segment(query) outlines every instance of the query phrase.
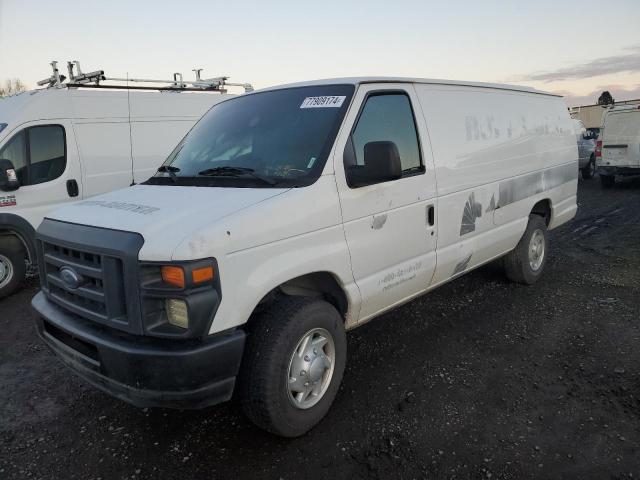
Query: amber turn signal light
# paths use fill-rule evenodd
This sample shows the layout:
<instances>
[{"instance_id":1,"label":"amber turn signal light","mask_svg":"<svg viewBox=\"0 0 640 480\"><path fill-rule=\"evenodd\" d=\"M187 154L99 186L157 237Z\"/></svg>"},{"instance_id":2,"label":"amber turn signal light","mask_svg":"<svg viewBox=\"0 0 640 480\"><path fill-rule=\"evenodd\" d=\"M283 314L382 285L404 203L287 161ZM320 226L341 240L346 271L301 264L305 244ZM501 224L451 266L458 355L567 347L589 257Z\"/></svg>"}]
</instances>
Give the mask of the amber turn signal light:
<instances>
[{"instance_id":1,"label":"amber turn signal light","mask_svg":"<svg viewBox=\"0 0 640 480\"><path fill-rule=\"evenodd\" d=\"M185 278L184 271L181 267L171 266L163 266L161 269L162 280L166 283L173 286L180 288L185 288Z\"/></svg>"},{"instance_id":2,"label":"amber turn signal light","mask_svg":"<svg viewBox=\"0 0 640 480\"><path fill-rule=\"evenodd\" d=\"M212 266L200 268L192 270L192 280L194 284L199 284L204 282L211 281L214 277L214 270Z\"/></svg>"}]
</instances>

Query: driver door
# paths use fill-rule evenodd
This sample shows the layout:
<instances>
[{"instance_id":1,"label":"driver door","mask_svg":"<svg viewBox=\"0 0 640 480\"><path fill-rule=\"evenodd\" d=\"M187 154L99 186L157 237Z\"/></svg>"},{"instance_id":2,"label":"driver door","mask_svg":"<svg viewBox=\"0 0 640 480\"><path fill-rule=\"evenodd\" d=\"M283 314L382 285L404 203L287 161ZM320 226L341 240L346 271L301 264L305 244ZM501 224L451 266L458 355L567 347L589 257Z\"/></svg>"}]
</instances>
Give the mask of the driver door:
<instances>
[{"instance_id":1,"label":"driver door","mask_svg":"<svg viewBox=\"0 0 640 480\"><path fill-rule=\"evenodd\" d=\"M6 213L18 213L37 229L47 212L60 204L82 198L82 188L78 152L75 144L73 128L70 122L64 120L32 122L17 129L0 147L0 157L12 161L20 183L20 189L10 192L0 192L1 197L14 197L9 208L4 207L0 211Z\"/></svg>"},{"instance_id":2,"label":"driver door","mask_svg":"<svg viewBox=\"0 0 640 480\"><path fill-rule=\"evenodd\" d=\"M334 164L343 216L344 230L351 257L353 274L362 298L359 321L363 321L426 290L430 285L436 265L436 192L433 162L424 120L413 86L409 84L366 84L359 87L345 122L350 127L342 131L338 140ZM354 188L349 186L346 177L343 151L352 142L357 163L362 164L365 144L382 141L393 142L398 149L402 170L402 178Z\"/></svg>"}]
</instances>

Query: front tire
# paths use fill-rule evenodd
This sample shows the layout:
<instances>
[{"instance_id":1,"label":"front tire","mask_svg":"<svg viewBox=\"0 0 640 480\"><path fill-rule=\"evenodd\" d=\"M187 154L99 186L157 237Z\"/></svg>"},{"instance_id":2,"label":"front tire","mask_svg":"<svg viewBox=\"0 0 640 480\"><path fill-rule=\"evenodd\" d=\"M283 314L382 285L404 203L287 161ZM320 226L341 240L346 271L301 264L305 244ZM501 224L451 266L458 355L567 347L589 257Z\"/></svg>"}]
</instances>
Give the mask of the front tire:
<instances>
[{"instance_id":1,"label":"front tire","mask_svg":"<svg viewBox=\"0 0 640 480\"><path fill-rule=\"evenodd\" d=\"M526 230L515 249L508 253L504 258L505 275L512 281L523 284L530 285L536 282L541 276L547 261L548 253L548 248L547 227L544 218L538 215L530 214L529 221Z\"/></svg>"},{"instance_id":2,"label":"front tire","mask_svg":"<svg viewBox=\"0 0 640 480\"><path fill-rule=\"evenodd\" d=\"M596 167L595 166L595 157L592 155L590 159L588 164L581 171L581 175L584 180L592 179L595 174Z\"/></svg>"},{"instance_id":3,"label":"front tire","mask_svg":"<svg viewBox=\"0 0 640 480\"><path fill-rule=\"evenodd\" d=\"M601 186L606 189L609 189L613 187L615 183L615 176L610 175L606 175L600 174L600 176Z\"/></svg>"},{"instance_id":4,"label":"front tire","mask_svg":"<svg viewBox=\"0 0 640 480\"><path fill-rule=\"evenodd\" d=\"M250 323L244 357L239 378L238 391L240 400L247 417L258 426L272 433L286 437L296 437L304 434L316 425L327 413L337 393L343 374L346 361L347 344L343 318L333 306L324 300L305 297L283 296L264 311L256 315Z\"/></svg>"},{"instance_id":5,"label":"front tire","mask_svg":"<svg viewBox=\"0 0 640 480\"><path fill-rule=\"evenodd\" d=\"M22 283L26 275L26 268L25 255L23 250L9 246L2 246L0 249L0 299L8 296L15 292Z\"/></svg>"}]
</instances>

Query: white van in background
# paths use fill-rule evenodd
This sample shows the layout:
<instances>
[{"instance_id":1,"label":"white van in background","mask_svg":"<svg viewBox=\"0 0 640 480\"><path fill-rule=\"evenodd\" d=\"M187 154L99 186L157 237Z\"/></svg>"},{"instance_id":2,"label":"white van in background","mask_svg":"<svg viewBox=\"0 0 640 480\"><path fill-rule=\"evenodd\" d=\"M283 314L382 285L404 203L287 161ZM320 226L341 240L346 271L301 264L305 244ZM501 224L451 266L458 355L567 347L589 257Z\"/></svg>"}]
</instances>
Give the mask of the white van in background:
<instances>
[{"instance_id":1,"label":"white van in background","mask_svg":"<svg viewBox=\"0 0 640 480\"><path fill-rule=\"evenodd\" d=\"M604 118L601 151L601 155L597 157L597 168L600 178L603 188L610 188L614 185L616 176L640 175L640 106L635 105L613 107L606 112Z\"/></svg>"},{"instance_id":2,"label":"white van in background","mask_svg":"<svg viewBox=\"0 0 640 480\"><path fill-rule=\"evenodd\" d=\"M47 213L57 206L138 183L151 177L178 142L211 106L230 97L218 83L216 89L189 88L183 83L166 88L160 87L125 88L101 83L64 84L54 77L51 87L22 93L0 100L0 298L9 295L19 286L25 275L25 259L35 265L35 230Z\"/></svg>"},{"instance_id":3,"label":"white van in background","mask_svg":"<svg viewBox=\"0 0 640 480\"><path fill-rule=\"evenodd\" d=\"M31 302L38 314L38 333L64 363L95 386L135 405L198 408L228 400L236 390L246 413L259 426L283 436L300 436L325 416L340 386L347 355L346 331L501 256L508 279L530 285L540 279L548 259L548 231L572 219L576 212L578 156L574 127L561 97L522 87L437 80L390 78L347 78L288 85L242 95L214 106L177 146L165 163L163 170L144 183L50 212L37 231L42 290Z\"/></svg>"}]
</instances>

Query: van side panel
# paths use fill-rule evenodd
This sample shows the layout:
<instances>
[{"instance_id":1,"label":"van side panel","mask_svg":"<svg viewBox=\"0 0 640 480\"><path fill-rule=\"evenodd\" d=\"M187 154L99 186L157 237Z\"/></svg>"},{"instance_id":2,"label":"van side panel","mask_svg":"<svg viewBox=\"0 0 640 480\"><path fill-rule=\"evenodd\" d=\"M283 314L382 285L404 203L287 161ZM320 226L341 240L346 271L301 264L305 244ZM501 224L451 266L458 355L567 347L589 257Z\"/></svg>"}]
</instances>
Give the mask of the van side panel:
<instances>
[{"instance_id":1,"label":"van side panel","mask_svg":"<svg viewBox=\"0 0 640 480\"><path fill-rule=\"evenodd\" d=\"M97 121L75 121L74 126L78 148L82 161L84 197L92 196L108 192L131 185L132 181L132 168L129 122L125 119L121 121L114 120L101 122Z\"/></svg>"},{"instance_id":2,"label":"van side panel","mask_svg":"<svg viewBox=\"0 0 640 480\"><path fill-rule=\"evenodd\" d=\"M489 88L415 84L429 130L434 156L438 194L438 263L433 282L434 286L503 254L513 249L523 234L532 208L539 200L549 200L552 206L552 218L556 213L555 205L562 205L561 216L549 226L553 227L575 216L578 166L578 155L573 126L563 101L559 97Z\"/></svg>"}]
</instances>

